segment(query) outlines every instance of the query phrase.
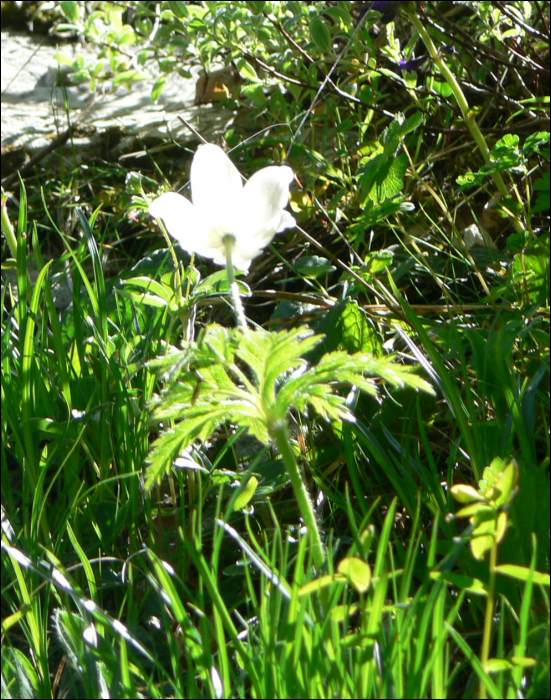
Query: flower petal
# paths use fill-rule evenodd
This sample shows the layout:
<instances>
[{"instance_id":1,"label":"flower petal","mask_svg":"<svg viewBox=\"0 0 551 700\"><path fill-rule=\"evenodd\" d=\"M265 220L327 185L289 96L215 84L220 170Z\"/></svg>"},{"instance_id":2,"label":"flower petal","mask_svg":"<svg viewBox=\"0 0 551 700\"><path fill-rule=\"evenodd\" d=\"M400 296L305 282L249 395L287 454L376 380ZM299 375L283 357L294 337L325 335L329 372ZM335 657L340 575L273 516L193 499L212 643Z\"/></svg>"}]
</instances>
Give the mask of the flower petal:
<instances>
[{"instance_id":1,"label":"flower petal","mask_svg":"<svg viewBox=\"0 0 551 700\"><path fill-rule=\"evenodd\" d=\"M289 200L289 186L295 177L291 168L287 166L270 166L257 171L247 182L243 191L240 220L237 232L237 242L240 248L260 249L268 245L276 233L295 225L295 220L284 208Z\"/></svg>"},{"instance_id":2,"label":"flower petal","mask_svg":"<svg viewBox=\"0 0 551 700\"><path fill-rule=\"evenodd\" d=\"M197 253L205 257L213 258L217 251L218 239L212 240L211 231L207 223L202 218L197 210L187 198L175 192L166 192L151 203L149 211L152 216L163 220L168 233L177 240L183 249L190 253Z\"/></svg>"},{"instance_id":3,"label":"flower petal","mask_svg":"<svg viewBox=\"0 0 551 700\"><path fill-rule=\"evenodd\" d=\"M252 260L253 259L262 253L262 250L251 251L247 251L245 258L239 249L235 249L232 254L232 263L235 268L246 272L249 270Z\"/></svg>"},{"instance_id":4,"label":"flower petal","mask_svg":"<svg viewBox=\"0 0 551 700\"><path fill-rule=\"evenodd\" d=\"M200 212L202 217L209 222L210 227L217 230L221 233L234 233L243 188L242 179L240 173L222 149L214 144L206 144L199 147L192 161L190 178L193 204Z\"/></svg>"},{"instance_id":5,"label":"flower petal","mask_svg":"<svg viewBox=\"0 0 551 700\"><path fill-rule=\"evenodd\" d=\"M201 226L194 208L191 202L185 197L175 192L166 192L152 202L149 208L150 214L158 219L162 219L168 232L180 243L182 247L190 252L194 251L194 242L200 235Z\"/></svg>"}]
</instances>

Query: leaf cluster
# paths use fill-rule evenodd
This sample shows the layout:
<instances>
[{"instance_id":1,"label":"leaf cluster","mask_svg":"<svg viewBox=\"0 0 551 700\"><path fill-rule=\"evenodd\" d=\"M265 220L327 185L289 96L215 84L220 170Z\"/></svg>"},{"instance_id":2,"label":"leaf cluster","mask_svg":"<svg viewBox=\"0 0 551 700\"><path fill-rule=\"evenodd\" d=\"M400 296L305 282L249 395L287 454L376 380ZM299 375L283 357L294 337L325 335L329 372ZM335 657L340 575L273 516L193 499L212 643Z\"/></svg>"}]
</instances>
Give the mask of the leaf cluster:
<instances>
[{"instance_id":1,"label":"leaf cluster","mask_svg":"<svg viewBox=\"0 0 551 700\"><path fill-rule=\"evenodd\" d=\"M517 484L519 476L519 469L517 463L513 460L507 464L500 458L495 458L489 466L485 468L479 484L479 490L464 484L457 484L451 488L451 493L457 501L466 505L457 513L457 517L469 517L471 523L474 527L471 549L476 559L482 559L485 553L502 540L508 527L509 518L507 511L517 491Z\"/></svg>"},{"instance_id":2,"label":"leaf cluster","mask_svg":"<svg viewBox=\"0 0 551 700\"><path fill-rule=\"evenodd\" d=\"M280 331L227 329L215 324L206 327L197 342L189 342L182 352L175 352L151 363L169 379L165 390L155 400L154 420L161 422L175 421L175 425L161 435L152 451L146 481L147 489L166 472L178 454L196 440L206 441L219 426L229 421L245 428L264 444L269 444L277 427L285 422L292 408L302 413L311 408L324 419L332 421L354 421L354 417L347 405L347 399L338 390L344 385L354 385L374 397L377 393L376 376L396 387L407 387L432 392L430 385L422 378L412 373L411 368L399 364L394 356L376 357L364 351L354 353L338 350L324 354L316 365L309 365L304 356L316 347L324 338L305 327Z\"/></svg>"}]
</instances>

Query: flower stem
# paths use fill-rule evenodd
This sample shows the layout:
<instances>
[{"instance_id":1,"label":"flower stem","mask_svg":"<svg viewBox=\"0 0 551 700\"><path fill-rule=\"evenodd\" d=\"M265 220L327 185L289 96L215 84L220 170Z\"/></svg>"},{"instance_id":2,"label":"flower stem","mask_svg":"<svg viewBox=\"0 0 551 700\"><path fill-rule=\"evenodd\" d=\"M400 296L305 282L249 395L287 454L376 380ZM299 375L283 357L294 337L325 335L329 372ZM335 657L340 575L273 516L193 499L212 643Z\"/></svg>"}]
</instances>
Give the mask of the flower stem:
<instances>
[{"instance_id":1,"label":"flower stem","mask_svg":"<svg viewBox=\"0 0 551 700\"><path fill-rule=\"evenodd\" d=\"M486 665L490 656L491 640L493 627L493 623L495 603L495 584L497 560L497 539L495 536L490 553L488 589L485 616L481 656L482 667L486 670ZM483 700L488 697L486 687L481 679L480 683L479 698Z\"/></svg>"},{"instance_id":2,"label":"flower stem","mask_svg":"<svg viewBox=\"0 0 551 700\"><path fill-rule=\"evenodd\" d=\"M223 240L225 246L226 256L226 267L228 280L230 287L230 291L238 325L243 329L247 329L248 325L240 295L238 285L235 279L235 275L232 260L232 252L235 241L234 237L230 235L226 235Z\"/></svg>"},{"instance_id":3,"label":"flower stem","mask_svg":"<svg viewBox=\"0 0 551 700\"><path fill-rule=\"evenodd\" d=\"M286 467L297 499L303 520L308 530L312 545L312 555L316 569L321 569L325 562L325 553L315 515L312 503L303 480L291 446L286 422L277 420L270 427L270 435L275 441L283 458Z\"/></svg>"}]
</instances>

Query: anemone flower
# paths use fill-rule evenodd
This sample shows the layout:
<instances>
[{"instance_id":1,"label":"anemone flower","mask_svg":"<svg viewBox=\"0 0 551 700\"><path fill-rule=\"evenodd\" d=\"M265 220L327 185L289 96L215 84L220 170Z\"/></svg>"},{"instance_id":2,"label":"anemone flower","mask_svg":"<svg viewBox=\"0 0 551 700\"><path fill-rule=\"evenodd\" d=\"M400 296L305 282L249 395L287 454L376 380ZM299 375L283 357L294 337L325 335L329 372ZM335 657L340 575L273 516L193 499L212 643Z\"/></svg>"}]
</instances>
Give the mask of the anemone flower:
<instances>
[{"instance_id":1,"label":"anemone flower","mask_svg":"<svg viewBox=\"0 0 551 700\"><path fill-rule=\"evenodd\" d=\"M238 269L247 271L251 263L273 239L274 235L295 225L295 220L284 208L289 200L289 187L295 175L289 166L269 166L257 171L244 186L240 173L222 149L214 144L205 144L198 148L191 165L191 201L176 192L168 192L155 199L148 210L155 217L163 220L167 230L186 251L212 259L217 264L226 265L230 255L232 264Z\"/></svg>"}]
</instances>

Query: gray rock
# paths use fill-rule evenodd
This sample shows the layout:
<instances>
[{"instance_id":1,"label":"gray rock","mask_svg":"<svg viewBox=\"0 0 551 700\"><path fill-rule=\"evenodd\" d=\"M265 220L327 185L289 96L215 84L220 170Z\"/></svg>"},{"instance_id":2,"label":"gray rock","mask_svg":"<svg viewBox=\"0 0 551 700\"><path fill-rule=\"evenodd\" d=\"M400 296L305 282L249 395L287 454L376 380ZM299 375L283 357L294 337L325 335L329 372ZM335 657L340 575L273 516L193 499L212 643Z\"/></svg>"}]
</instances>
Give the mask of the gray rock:
<instances>
[{"instance_id":1,"label":"gray rock","mask_svg":"<svg viewBox=\"0 0 551 700\"><path fill-rule=\"evenodd\" d=\"M75 56L79 53L88 59L96 55L94 49L77 43L56 44L52 39L7 31L1 33L1 78L2 100L1 135L3 149L23 149L30 156L34 155L75 122L94 129L77 138L76 144L83 147L94 145L94 134L117 126L124 133L143 137L168 138L184 144L198 140L177 117L182 116L208 141L216 141L235 121L237 113L218 104L194 106L197 81L201 71L200 67L191 68L192 78L186 79L175 73L168 76L164 92L156 104L151 101L151 92L155 79L150 79L134 84L131 90L122 86L92 93L87 84L70 84L64 88L58 86L59 70L56 54L60 51ZM66 99L69 107L67 114Z\"/></svg>"}]
</instances>

